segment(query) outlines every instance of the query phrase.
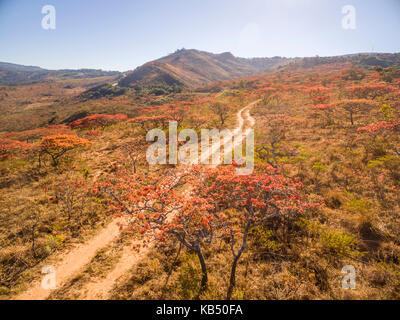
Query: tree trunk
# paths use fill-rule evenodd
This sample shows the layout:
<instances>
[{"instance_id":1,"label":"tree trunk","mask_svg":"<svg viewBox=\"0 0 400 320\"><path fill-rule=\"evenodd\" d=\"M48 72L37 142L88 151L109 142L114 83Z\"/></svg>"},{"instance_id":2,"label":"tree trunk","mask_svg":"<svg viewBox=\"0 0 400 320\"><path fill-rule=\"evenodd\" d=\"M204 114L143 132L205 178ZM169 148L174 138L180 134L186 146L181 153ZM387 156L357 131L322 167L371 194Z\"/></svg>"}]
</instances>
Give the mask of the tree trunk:
<instances>
[{"instance_id":1,"label":"tree trunk","mask_svg":"<svg viewBox=\"0 0 400 320\"><path fill-rule=\"evenodd\" d=\"M234 258L234 259L231 270L230 281L227 293L227 300L231 300L231 298L233 291L234 286L235 288L236 280L236 273L237 263L240 257L239 255Z\"/></svg>"},{"instance_id":2,"label":"tree trunk","mask_svg":"<svg viewBox=\"0 0 400 320\"><path fill-rule=\"evenodd\" d=\"M220 115L221 126L223 127L224 126L224 122L225 120L223 114Z\"/></svg>"},{"instance_id":3,"label":"tree trunk","mask_svg":"<svg viewBox=\"0 0 400 320\"><path fill-rule=\"evenodd\" d=\"M202 276L199 293L197 294L196 299L199 299L199 296L207 289L208 281L208 276L206 263L201 249L200 242L198 238L194 245L186 241L184 237L182 237L179 233L173 232L173 233L181 243L189 249L195 252L198 256L201 267L202 272Z\"/></svg>"},{"instance_id":4,"label":"tree trunk","mask_svg":"<svg viewBox=\"0 0 400 320\"><path fill-rule=\"evenodd\" d=\"M233 289L235 287L236 283L236 272L237 264L242 254L246 247L247 243L247 238L249 231L251 227L251 223L250 220L247 224L243 234L242 243L242 244L237 254L234 253L234 240L232 235L232 251L234 258L231 269L231 272L229 285L227 293L227 300L230 300L232 295Z\"/></svg>"},{"instance_id":5,"label":"tree trunk","mask_svg":"<svg viewBox=\"0 0 400 320\"><path fill-rule=\"evenodd\" d=\"M201 267L202 273L201 285L200 286L199 295L204 292L207 288L208 278L207 269L206 265L205 260L200 247L197 247L196 249L196 253L198 256Z\"/></svg>"},{"instance_id":6,"label":"tree trunk","mask_svg":"<svg viewBox=\"0 0 400 320\"><path fill-rule=\"evenodd\" d=\"M55 166L56 168L58 164L57 157L56 156L51 155L54 168Z\"/></svg>"}]
</instances>

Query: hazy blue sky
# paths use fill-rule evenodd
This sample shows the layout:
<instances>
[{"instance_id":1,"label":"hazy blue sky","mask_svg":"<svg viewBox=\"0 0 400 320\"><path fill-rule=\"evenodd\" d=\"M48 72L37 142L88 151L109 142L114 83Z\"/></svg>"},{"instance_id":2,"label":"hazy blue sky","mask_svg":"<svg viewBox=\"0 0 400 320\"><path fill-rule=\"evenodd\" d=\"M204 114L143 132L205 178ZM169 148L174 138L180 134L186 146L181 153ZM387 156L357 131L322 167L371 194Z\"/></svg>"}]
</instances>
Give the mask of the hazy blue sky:
<instances>
[{"instance_id":1,"label":"hazy blue sky","mask_svg":"<svg viewBox=\"0 0 400 320\"><path fill-rule=\"evenodd\" d=\"M127 0L0 0L0 61L39 66L52 69L67 68L98 68L124 71L173 52L179 48L194 48L217 53L230 51L237 56L248 57L261 56L266 57L279 55L288 57L301 56L322 56L374 51L381 52L400 52L400 0ZM42 6L52 4L56 9L56 30L45 30L41 28ZM356 30L346 30L341 27L343 5L353 5L356 9Z\"/></svg>"}]
</instances>

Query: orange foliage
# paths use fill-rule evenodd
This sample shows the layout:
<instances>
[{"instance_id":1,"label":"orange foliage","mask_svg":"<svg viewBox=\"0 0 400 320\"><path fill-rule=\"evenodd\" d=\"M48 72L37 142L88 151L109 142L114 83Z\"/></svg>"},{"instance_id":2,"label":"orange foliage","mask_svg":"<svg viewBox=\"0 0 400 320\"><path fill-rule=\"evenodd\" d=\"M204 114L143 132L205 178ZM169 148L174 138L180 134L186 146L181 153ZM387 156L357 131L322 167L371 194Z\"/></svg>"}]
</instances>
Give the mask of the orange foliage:
<instances>
[{"instance_id":1,"label":"orange foliage","mask_svg":"<svg viewBox=\"0 0 400 320\"><path fill-rule=\"evenodd\" d=\"M88 146L92 143L85 139L77 137L79 136L68 135L55 135L43 137L39 146L40 154L48 154L52 159L54 165L58 165L58 159L68 151L80 147L84 147Z\"/></svg>"},{"instance_id":2,"label":"orange foliage","mask_svg":"<svg viewBox=\"0 0 400 320\"><path fill-rule=\"evenodd\" d=\"M80 128L81 129L93 129L99 127L105 127L122 121L126 121L128 118L126 115L122 114L109 115L107 114L93 114L95 115L88 116L86 117L75 121L70 124L70 127L74 129Z\"/></svg>"},{"instance_id":3,"label":"orange foliage","mask_svg":"<svg viewBox=\"0 0 400 320\"><path fill-rule=\"evenodd\" d=\"M22 155L26 153L28 151L33 149L35 145L14 140L4 139L0 139L0 160L2 159L6 159L11 158L18 155Z\"/></svg>"}]
</instances>

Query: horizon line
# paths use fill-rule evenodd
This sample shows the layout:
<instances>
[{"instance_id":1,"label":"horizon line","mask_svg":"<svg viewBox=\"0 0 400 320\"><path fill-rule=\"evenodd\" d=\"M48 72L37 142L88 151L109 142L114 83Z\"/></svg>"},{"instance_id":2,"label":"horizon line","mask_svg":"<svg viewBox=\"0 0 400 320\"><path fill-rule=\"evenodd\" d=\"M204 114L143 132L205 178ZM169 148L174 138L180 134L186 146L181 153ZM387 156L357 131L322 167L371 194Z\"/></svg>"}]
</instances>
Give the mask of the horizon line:
<instances>
[{"instance_id":1,"label":"horizon line","mask_svg":"<svg viewBox=\"0 0 400 320\"><path fill-rule=\"evenodd\" d=\"M276 57L288 59L294 59L315 58L319 57L323 58L348 56L355 55L370 55L395 54L399 54L400 52L359 52L351 53L336 55L327 55L319 56L321 55L309 56L298 56L294 57L278 56L263 56L245 57L241 57L233 55L230 51L226 51L218 53L211 52L197 49L190 49L182 48L176 50L173 52L159 58L145 62L146 63L124 71L112 70L107 70L100 68L69 68L49 69L42 67L38 65L26 65L24 64L0 60L0 63L9 64L19 66L28 67L39 68L43 71L69 71L90 70L94 70L106 72L115 72L124 73L136 70L135 69L148 63L154 61L167 57L179 51L186 50L184 51L194 50L202 52L210 53L215 54L231 53L235 58L252 59L261 58L267 58L271 59ZM34 71L24 71L27 72L36 72ZM35 71L40 71L39 69Z\"/></svg>"}]
</instances>

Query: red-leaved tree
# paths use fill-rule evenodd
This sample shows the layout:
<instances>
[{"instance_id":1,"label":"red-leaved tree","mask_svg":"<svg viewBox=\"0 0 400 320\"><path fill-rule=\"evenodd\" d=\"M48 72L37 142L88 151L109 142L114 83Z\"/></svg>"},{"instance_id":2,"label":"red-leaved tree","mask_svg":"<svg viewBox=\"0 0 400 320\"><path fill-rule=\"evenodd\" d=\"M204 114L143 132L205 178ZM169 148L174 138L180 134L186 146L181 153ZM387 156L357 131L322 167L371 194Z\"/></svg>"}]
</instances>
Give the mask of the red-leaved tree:
<instances>
[{"instance_id":1,"label":"red-leaved tree","mask_svg":"<svg viewBox=\"0 0 400 320\"><path fill-rule=\"evenodd\" d=\"M105 127L122 121L126 121L128 118L126 115L122 114L109 115L107 114L94 114L78 120L77 120L70 123L70 127L74 129L86 129L105 128Z\"/></svg>"},{"instance_id":2,"label":"red-leaved tree","mask_svg":"<svg viewBox=\"0 0 400 320\"><path fill-rule=\"evenodd\" d=\"M232 166L219 167L214 169L195 166L183 171L176 169L166 171L164 175L155 173L145 176L127 174L123 171L115 180L98 186L111 196L110 208L116 215L128 215L130 219L130 228L146 236L145 243L154 240L162 244L166 244L168 239L175 239L197 254L202 270L202 278L200 288L200 293L206 289L208 279L206 262L203 253L203 246L212 243L213 239L220 237L231 237L231 251L233 255L227 298L231 297L235 282L237 264L246 247L250 230L268 220L285 216L297 214L314 205L303 203L297 190L302 187L299 181L286 178L276 169L269 165L259 165L251 175L236 175L236 168Z\"/></svg>"},{"instance_id":3,"label":"red-leaved tree","mask_svg":"<svg viewBox=\"0 0 400 320\"><path fill-rule=\"evenodd\" d=\"M337 106L348 112L350 120L351 125L354 125L354 118L356 114L361 113L366 113L372 109L378 107L379 105L378 103L372 100L366 99L349 99L351 100L345 99L347 100L342 100L336 103Z\"/></svg>"},{"instance_id":4,"label":"red-leaved tree","mask_svg":"<svg viewBox=\"0 0 400 320\"><path fill-rule=\"evenodd\" d=\"M208 209L214 219L219 219L221 223L216 224L231 238L231 251L233 258L227 295L230 300L235 284L237 265L246 247L250 231L255 227L269 220L302 213L304 210L321 204L308 204L302 201L298 190L302 187L301 182L295 179L289 179L282 175L279 170L269 165L258 165L253 173L249 175L235 175L235 166L226 166L213 169L205 169L203 180L205 184L197 188L197 196L208 201Z\"/></svg>"},{"instance_id":5,"label":"red-leaved tree","mask_svg":"<svg viewBox=\"0 0 400 320\"><path fill-rule=\"evenodd\" d=\"M350 97L361 99L374 99L380 96L383 96L389 93L395 92L396 88L392 86L383 84L368 84L364 85L354 86L347 88L348 94L349 92Z\"/></svg>"},{"instance_id":6,"label":"red-leaved tree","mask_svg":"<svg viewBox=\"0 0 400 320\"><path fill-rule=\"evenodd\" d=\"M12 158L12 157L25 155L26 153L34 148L34 145L32 144L27 143L14 140L6 139L0 139L0 160L5 159Z\"/></svg>"},{"instance_id":7,"label":"red-leaved tree","mask_svg":"<svg viewBox=\"0 0 400 320\"><path fill-rule=\"evenodd\" d=\"M46 154L51 157L53 165L57 166L59 162L59 158L69 151L75 149L79 147L86 147L90 145L90 141L79 137L75 135L54 135L50 136L42 137L39 147L39 167L42 154Z\"/></svg>"}]
</instances>

